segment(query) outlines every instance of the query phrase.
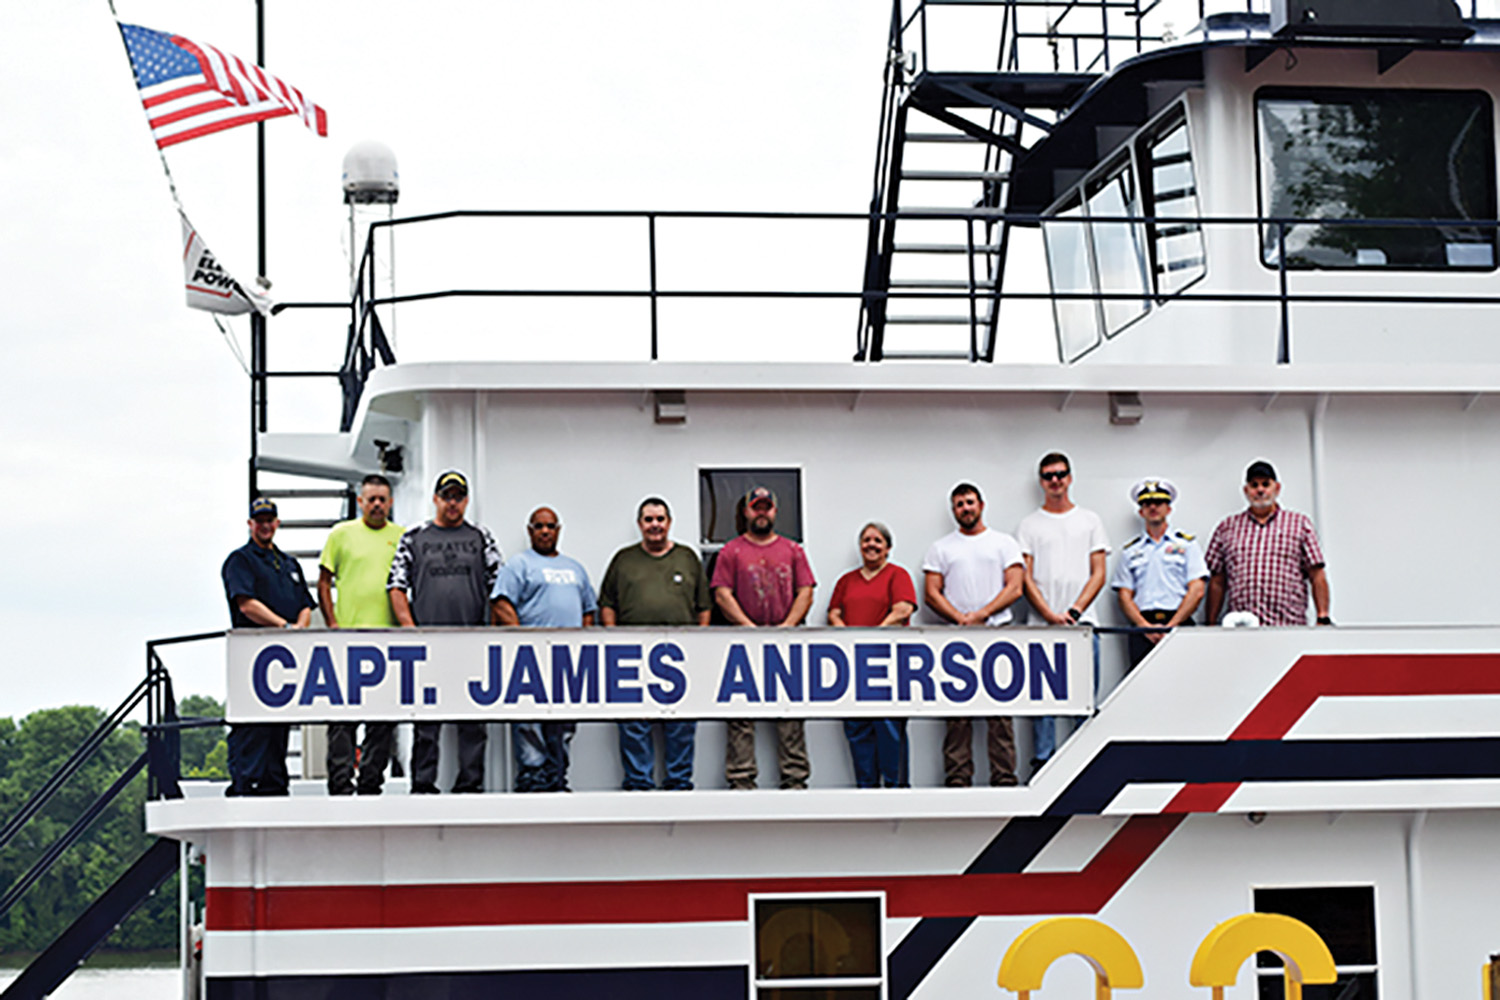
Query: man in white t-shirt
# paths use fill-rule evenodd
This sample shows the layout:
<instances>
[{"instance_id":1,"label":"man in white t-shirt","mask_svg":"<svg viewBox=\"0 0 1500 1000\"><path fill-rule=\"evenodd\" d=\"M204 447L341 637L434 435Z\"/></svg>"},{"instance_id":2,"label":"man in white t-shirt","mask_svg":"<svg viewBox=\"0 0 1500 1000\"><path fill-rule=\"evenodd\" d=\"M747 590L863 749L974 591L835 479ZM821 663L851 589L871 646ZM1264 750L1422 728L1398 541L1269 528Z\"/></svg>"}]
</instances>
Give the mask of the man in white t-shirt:
<instances>
[{"instance_id":1,"label":"man in white t-shirt","mask_svg":"<svg viewBox=\"0 0 1500 1000\"><path fill-rule=\"evenodd\" d=\"M1040 459L1039 482L1045 496L1043 506L1022 520L1016 532L1025 561L1024 591L1035 617L1051 625L1078 625L1105 584L1110 547L1101 518L1094 512L1073 504L1069 496L1072 479L1070 462L1065 455L1053 451ZM1056 751L1056 716L1038 716L1033 719L1033 770L1042 767Z\"/></svg>"},{"instance_id":2,"label":"man in white t-shirt","mask_svg":"<svg viewBox=\"0 0 1500 1000\"><path fill-rule=\"evenodd\" d=\"M926 605L945 619L960 626L1000 626L1011 621L1010 607L1022 594L1024 572L1020 546L1010 535L988 529L983 522L983 499L977 486L962 482L951 491L952 513L959 528L933 543L923 559ZM951 787L969 787L973 780L972 719L949 719L943 745L945 784ZM1013 721L1008 717L987 718L987 753L990 767L989 782L992 786L1016 785Z\"/></svg>"}]
</instances>

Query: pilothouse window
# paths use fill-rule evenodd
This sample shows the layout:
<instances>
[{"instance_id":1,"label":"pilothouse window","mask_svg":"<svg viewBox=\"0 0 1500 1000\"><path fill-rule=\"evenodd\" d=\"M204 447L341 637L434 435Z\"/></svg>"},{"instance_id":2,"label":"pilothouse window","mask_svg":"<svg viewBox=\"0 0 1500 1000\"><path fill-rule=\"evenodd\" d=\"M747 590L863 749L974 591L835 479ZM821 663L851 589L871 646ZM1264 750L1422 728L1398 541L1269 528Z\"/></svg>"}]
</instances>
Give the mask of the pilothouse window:
<instances>
[{"instance_id":1,"label":"pilothouse window","mask_svg":"<svg viewBox=\"0 0 1500 1000\"><path fill-rule=\"evenodd\" d=\"M1106 335L1113 336L1146 311L1148 291L1144 250L1140 228L1136 223L1107 221L1139 214L1128 158L1086 186L1089 194L1087 207L1098 275L1100 291L1109 296L1123 295L1138 296L1134 298L1101 298Z\"/></svg>"},{"instance_id":2,"label":"pilothouse window","mask_svg":"<svg viewBox=\"0 0 1500 1000\"><path fill-rule=\"evenodd\" d=\"M1426 224L1395 226L1358 226L1316 221L1287 225L1285 236L1287 267L1303 269L1495 269L1495 228L1477 223L1497 218L1491 99L1485 93L1406 90L1292 92L1267 89L1257 95L1262 213L1272 218L1432 220ZM1279 255L1277 226L1267 226L1262 231L1263 263L1276 267Z\"/></svg>"},{"instance_id":3,"label":"pilothouse window","mask_svg":"<svg viewBox=\"0 0 1500 1000\"><path fill-rule=\"evenodd\" d=\"M1055 293L1093 295L1094 289L1089 241L1085 224L1078 222L1047 222L1042 225L1052 289ZM1070 363L1100 343L1099 312L1096 301L1089 297L1076 298L1053 298L1053 304L1062 359ZM1052 214L1061 219L1082 219L1083 213L1079 197L1075 194Z\"/></svg>"},{"instance_id":4,"label":"pilothouse window","mask_svg":"<svg viewBox=\"0 0 1500 1000\"><path fill-rule=\"evenodd\" d=\"M1206 263L1203 233L1198 220L1201 216L1186 118L1180 109L1144 135L1137 153L1142 163L1145 214L1158 219L1147 227L1157 294L1164 296L1175 294L1206 274Z\"/></svg>"}]
</instances>

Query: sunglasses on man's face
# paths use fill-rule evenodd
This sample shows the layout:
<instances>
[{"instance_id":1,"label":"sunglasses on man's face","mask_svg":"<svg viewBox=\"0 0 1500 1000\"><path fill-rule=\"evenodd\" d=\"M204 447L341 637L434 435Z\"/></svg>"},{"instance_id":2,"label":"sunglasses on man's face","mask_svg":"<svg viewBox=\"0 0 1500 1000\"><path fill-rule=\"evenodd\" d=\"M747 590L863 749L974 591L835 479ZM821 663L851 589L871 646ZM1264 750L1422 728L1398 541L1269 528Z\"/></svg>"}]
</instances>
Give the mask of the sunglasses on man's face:
<instances>
[{"instance_id":1,"label":"sunglasses on man's face","mask_svg":"<svg viewBox=\"0 0 1500 1000\"><path fill-rule=\"evenodd\" d=\"M1045 481L1058 481L1068 477L1070 474L1070 470L1060 472L1056 471L1040 473L1041 479Z\"/></svg>"}]
</instances>

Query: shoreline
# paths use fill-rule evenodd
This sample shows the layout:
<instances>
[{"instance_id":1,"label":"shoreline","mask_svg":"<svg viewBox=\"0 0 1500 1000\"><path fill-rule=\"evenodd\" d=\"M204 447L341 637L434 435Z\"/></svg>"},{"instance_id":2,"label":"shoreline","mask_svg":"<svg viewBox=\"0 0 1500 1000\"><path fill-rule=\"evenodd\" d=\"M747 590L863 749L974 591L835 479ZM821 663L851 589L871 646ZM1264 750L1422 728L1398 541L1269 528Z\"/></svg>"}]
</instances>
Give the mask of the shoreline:
<instances>
[{"instance_id":1,"label":"shoreline","mask_svg":"<svg viewBox=\"0 0 1500 1000\"><path fill-rule=\"evenodd\" d=\"M93 954L81 965L80 969L140 969L179 968L178 952L174 949L156 949L137 951L101 950ZM9 952L0 954L0 976L17 975L35 959L39 952Z\"/></svg>"}]
</instances>

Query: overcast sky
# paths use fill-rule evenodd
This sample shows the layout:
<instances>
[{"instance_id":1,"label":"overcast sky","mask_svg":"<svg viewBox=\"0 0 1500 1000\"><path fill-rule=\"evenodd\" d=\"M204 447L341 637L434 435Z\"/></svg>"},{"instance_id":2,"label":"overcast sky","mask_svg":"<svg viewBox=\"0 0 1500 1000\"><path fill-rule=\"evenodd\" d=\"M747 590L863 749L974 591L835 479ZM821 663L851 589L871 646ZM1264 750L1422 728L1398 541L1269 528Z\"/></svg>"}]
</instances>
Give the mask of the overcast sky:
<instances>
[{"instance_id":1,"label":"overcast sky","mask_svg":"<svg viewBox=\"0 0 1500 1000\"><path fill-rule=\"evenodd\" d=\"M248 382L210 318L183 305L179 221L106 0L53 0L0 6L0 59L6 140L0 150L5 359L0 368L0 411L7 432L0 481L10 532L0 611L8 652L0 716L74 702L114 704L141 675L145 639L221 628L227 616L217 572L226 552L243 540ZM868 207L889 9L883 0L786 0L743 5L686 0L574 0L411 3L378 0L302 3L266 0L267 67L328 110L329 138L318 138L290 118L268 123L270 213L269 274L278 300L334 300L347 297L347 211L340 200L341 159L354 142L375 138L392 146L401 164L401 215L465 208L641 209L863 211ZM616 287L642 274L640 227L503 232L455 226L398 246L399 289L506 283ZM753 230L662 229L662 280L713 286L858 288L864 230L856 224L777 236ZM420 324L398 323L401 358L536 355L644 358L644 328L631 315L574 304L544 308L525 336L511 324L451 322L444 337L419 337ZM242 281L255 274L253 127L193 140L166 152L186 210L211 248ZM753 346L719 328L712 315L664 331L665 356L846 360L854 349L855 309L838 303L825 324L764 323ZM118 18L254 57L254 6L251 0L117 0ZM343 322L326 314L272 322L272 366L336 367ZM333 430L336 397L326 390L280 391L277 429ZM217 658L174 658L179 693L222 691ZM742 276L747 263L772 270L753 281Z\"/></svg>"},{"instance_id":2,"label":"overcast sky","mask_svg":"<svg viewBox=\"0 0 1500 1000\"><path fill-rule=\"evenodd\" d=\"M141 675L146 638L221 628L227 617L217 570L227 550L244 540L247 380L209 317L183 305L179 223L110 11L104 0L50 0L0 6L0 58L6 141L0 149L0 246L6 357L0 367L0 416L6 431L0 483L9 531L0 613L8 653L0 716L76 702L113 705ZM868 200L888 11L880 0L825 0L747 4L602 0L412 4L369 0L293 4L266 0L267 67L328 109L330 137L320 140L290 118L270 122L270 276L280 300L342 299L348 290L340 162L351 144L370 137L390 144L401 161L403 215L459 208L792 209L862 211ZM167 155L188 213L221 260L246 279L254 273L253 127L174 146ZM119 18L254 57L254 5L248 0L117 0ZM178 693L222 690L214 665L178 656ZM483 265L484 235L452 234L453 259ZM848 357L855 327L851 317L831 333L825 356ZM452 345L420 345L408 336L402 357L462 353ZM338 344L342 331L333 323L306 336L311 348ZM290 363L296 350L273 328L274 362ZM579 241L573 268L603 267Z\"/></svg>"}]
</instances>

